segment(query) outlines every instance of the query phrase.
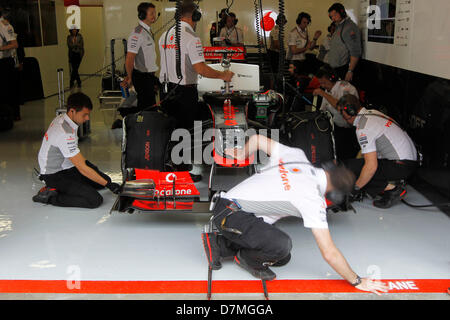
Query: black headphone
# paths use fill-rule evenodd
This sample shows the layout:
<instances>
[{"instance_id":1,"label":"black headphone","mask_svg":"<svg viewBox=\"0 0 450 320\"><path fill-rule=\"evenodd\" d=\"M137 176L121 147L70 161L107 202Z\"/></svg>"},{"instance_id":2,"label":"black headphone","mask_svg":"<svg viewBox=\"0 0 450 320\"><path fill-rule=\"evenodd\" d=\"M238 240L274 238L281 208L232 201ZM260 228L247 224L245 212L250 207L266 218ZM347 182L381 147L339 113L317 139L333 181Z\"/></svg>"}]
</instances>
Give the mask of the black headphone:
<instances>
[{"instance_id":1,"label":"black headphone","mask_svg":"<svg viewBox=\"0 0 450 320\"><path fill-rule=\"evenodd\" d=\"M322 73L323 74L332 82L337 82L339 79L339 77L334 69L329 65L325 64L320 68L318 73Z\"/></svg>"},{"instance_id":2,"label":"black headphone","mask_svg":"<svg viewBox=\"0 0 450 320\"><path fill-rule=\"evenodd\" d=\"M308 13L302 12L298 15L296 22L297 25L300 25L304 17L305 18L308 20L308 25L310 24L312 20L311 21L311 17Z\"/></svg>"},{"instance_id":3,"label":"black headphone","mask_svg":"<svg viewBox=\"0 0 450 320\"><path fill-rule=\"evenodd\" d=\"M197 22L201 20L202 16L202 14L200 10L199 11L199 6L197 4L193 4L195 5L195 9L192 15L192 18L193 22Z\"/></svg>"},{"instance_id":4,"label":"black headphone","mask_svg":"<svg viewBox=\"0 0 450 320\"><path fill-rule=\"evenodd\" d=\"M345 95L339 100L337 105L342 107L341 113L344 111L350 116L352 117L357 115L358 114L359 104L359 100L357 104L346 101L347 102L343 103L343 99L344 99L346 95Z\"/></svg>"},{"instance_id":5,"label":"black headphone","mask_svg":"<svg viewBox=\"0 0 450 320\"><path fill-rule=\"evenodd\" d=\"M144 3L140 3L138 7L138 19L141 20L141 21L146 19L147 17L147 15L148 9L154 7L151 3L147 2L142 2Z\"/></svg>"},{"instance_id":6,"label":"black headphone","mask_svg":"<svg viewBox=\"0 0 450 320\"><path fill-rule=\"evenodd\" d=\"M347 18L347 14L344 6L340 3L335 3L330 7L329 12L333 11L333 10L339 13L342 19L343 19Z\"/></svg>"},{"instance_id":7,"label":"black headphone","mask_svg":"<svg viewBox=\"0 0 450 320\"><path fill-rule=\"evenodd\" d=\"M9 21L11 17L11 8L7 7L5 8L3 8L3 10L0 14L0 16L4 18L4 19Z\"/></svg>"}]
</instances>

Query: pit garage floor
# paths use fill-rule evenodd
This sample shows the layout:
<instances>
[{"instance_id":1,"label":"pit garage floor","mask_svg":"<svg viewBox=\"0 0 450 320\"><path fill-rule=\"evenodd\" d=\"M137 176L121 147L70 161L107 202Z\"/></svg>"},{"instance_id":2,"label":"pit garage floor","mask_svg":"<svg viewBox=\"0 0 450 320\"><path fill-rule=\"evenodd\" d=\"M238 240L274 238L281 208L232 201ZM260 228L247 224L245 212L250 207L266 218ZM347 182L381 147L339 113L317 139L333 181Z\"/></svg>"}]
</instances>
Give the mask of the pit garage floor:
<instances>
[{"instance_id":1,"label":"pit garage floor","mask_svg":"<svg viewBox=\"0 0 450 320\"><path fill-rule=\"evenodd\" d=\"M97 210L65 209L33 203L31 198L42 186L32 175L33 168L37 166L37 155L44 132L55 115L57 97L28 103L22 109L22 121L17 122L13 130L0 135L0 299L205 299L207 287L207 265L200 236L202 228L208 221L209 214L108 214L116 198L108 191L101 191L105 202ZM329 225L334 241L356 272L362 276L372 275L388 282L392 290L380 298L372 294L364 294L347 285L322 258L310 231L304 228L301 219L285 219L277 225L293 238L292 260L287 266L275 269L278 279L267 284L271 299L448 299L447 290L450 285L450 221L448 216L437 209L414 210L400 203L390 210L377 210L367 201L356 205L357 212L329 214ZM79 144L83 154L119 182L121 130L109 130L98 107L99 79L91 79L84 84L83 91L92 97L95 107L92 117L92 135ZM231 261L213 275L213 299L263 299L262 284ZM408 198L413 203L429 203L426 199L410 187Z\"/></svg>"}]
</instances>

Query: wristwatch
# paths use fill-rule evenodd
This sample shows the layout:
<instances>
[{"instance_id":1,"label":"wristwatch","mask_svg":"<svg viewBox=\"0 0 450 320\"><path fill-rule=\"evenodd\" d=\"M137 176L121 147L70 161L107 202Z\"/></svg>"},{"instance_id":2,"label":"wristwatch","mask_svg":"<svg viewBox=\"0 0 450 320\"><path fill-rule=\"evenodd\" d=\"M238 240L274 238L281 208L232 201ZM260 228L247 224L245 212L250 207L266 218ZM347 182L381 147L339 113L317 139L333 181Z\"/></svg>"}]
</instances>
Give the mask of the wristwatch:
<instances>
[{"instance_id":1,"label":"wristwatch","mask_svg":"<svg viewBox=\"0 0 450 320\"><path fill-rule=\"evenodd\" d=\"M353 70L348 69L348 73L353 73Z\"/></svg>"},{"instance_id":2,"label":"wristwatch","mask_svg":"<svg viewBox=\"0 0 450 320\"><path fill-rule=\"evenodd\" d=\"M351 283L352 286L355 287L359 285L359 283L360 285L362 281L360 277L357 275L357 277L354 283Z\"/></svg>"}]
</instances>

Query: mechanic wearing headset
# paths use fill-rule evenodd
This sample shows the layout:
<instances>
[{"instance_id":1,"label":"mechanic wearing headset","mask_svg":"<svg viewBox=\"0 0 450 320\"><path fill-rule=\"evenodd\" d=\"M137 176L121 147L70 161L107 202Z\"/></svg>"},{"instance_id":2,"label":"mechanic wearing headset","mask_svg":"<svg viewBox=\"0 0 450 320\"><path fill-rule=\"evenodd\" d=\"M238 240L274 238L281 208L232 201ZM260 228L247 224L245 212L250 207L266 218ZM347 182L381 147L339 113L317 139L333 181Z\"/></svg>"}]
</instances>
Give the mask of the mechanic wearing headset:
<instances>
[{"instance_id":1,"label":"mechanic wearing headset","mask_svg":"<svg viewBox=\"0 0 450 320\"><path fill-rule=\"evenodd\" d=\"M244 46L244 37L242 29L236 26L238 22L236 15L232 12L229 13L225 12L226 23L224 29L223 27L220 33L220 37L225 38L223 44L229 46Z\"/></svg>"},{"instance_id":2,"label":"mechanic wearing headset","mask_svg":"<svg viewBox=\"0 0 450 320\"><path fill-rule=\"evenodd\" d=\"M298 16L296 22L297 26L290 31L288 38L288 45L287 60L299 61L304 62L306 59L306 52L314 49L317 44L317 40L318 40L322 33L320 30L316 31L312 40L311 40L309 36L307 27L311 22L311 17L308 13L302 12Z\"/></svg>"},{"instance_id":3,"label":"mechanic wearing headset","mask_svg":"<svg viewBox=\"0 0 450 320\"><path fill-rule=\"evenodd\" d=\"M335 143L336 143L336 151L338 159L347 159L355 157L359 150L359 146L355 136L355 131L353 127L344 120L337 108L337 101L346 94L352 94L358 97L357 89L351 84L349 82L340 80L334 69L330 66L326 64L320 68L316 75L320 83L320 87L313 92L314 95L323 97L322 104L320 109L324 111L328 111L333 115Z\"/></svg>"},{"instance_id":4,"label":"mechanic wearing headset","mask_svg":"<svg viewBox=\"0 0 450 320\"><path fill-rule=\"evenodd\" d=\"M103 173L94 165L85 159L78 148L78 127L88 120L92 109L92 103L89 97L82 93L74 93L67 99L67 112L58 116L53 120L44 136L38 157L40 169L40 178L47 184L33 197L33 201L63 207L98 208L104 200L97 190L107 188L114 193L119 193L120 185L112 182L110 177Z\"/></svg>"},{"instance_id":5,"label":"mechanic wearing headset","mask_svg":"<svg viewBox=\"0 0 450 320\"><path fill-rule=\"evenodd\" d=\"M182 80L178 79L176 61L176 47L175 26L162 34L159 42L161 57L160 63L161 69L160 76L160 80L163 84L167 84L167 92L171 93L171 97L162 103L162 109L170 116L176 119L176 128L193 129L197 108L198 110L198 95L197 86L199 74L206 78L221 79L230 83L234 73L230 71L223 72L215 70L208 66L205 62L202 43L200 39L194 31L198 22L201 18L201 13L195 3L191 0L184 0L181 4L181 25L180 40L181 70ZM185 164L187 168L178 168L179 170L188 171L192 170L192 164ZM202 176L190 174L195 183L200 180Z\"/></svg>"},{"instance_id":6,"label":"mechanic wearing headset","mask_svg":"<svg viewBox=\"0 0 450 320\"><path fill-rule=\"evenodd\" d=\"M131 34L128 40L128 47L125 65L126 67L127 76L124 80L121 85L131 88L133 85L137 93L137 101L138 99L137 111L141 111L156 104L155 90L155 86L159 84L155 74L158 69L156 62L156 51L154 37L151 26L156 20L156 10L154 4L147 2L139 3L138 12L139 24Z\"/></svg>"},{"instance_id":7,"label":"mechanic wearing headset","mask_svg":"<svg viewBox=\"0 0 450 320\"><path fill-rule=\"evenodd\" d=\"M346 161L346 166L358 176L352 195L352 200L362 200L365 191L373 198L380 197L373 202L374 206L385 209L389 208L397 202L407 193L401 182L410 177L418 166L418 154L413 142L406 132L390 118L382 113L375 110L368 110L360 105L359 99L355 96L349 94L342 97L337 104L344 119L350 124L356 127L356 136L360 145L364 159L351 159Z\"/></svg>"},{"instance_id":8,"label":"mechanic wearing headset","mask_svg":"<svg viewBox=\"0 0 450 320\"><path fill-rule=\"evenodd\" d=\"M351 191L355 178L352 172L343 167L329 163L322 169L312 166L301 149L288 147L261 135L254 135L249 140L244 149L229 149L225 151L228 156L241 160L246 159L252 154L260 150L269 156L269 161L260 171L242 182L227 192L223 192L213 197L213 221L220 233L202 233L203 242L210 267L215 270L221 269L221 258L235 257L235 262L256 277L265 280L273 280L276 276L269 266L281 266L289 263L292 243L288 235L273 225L283 217L291 216L302 217L304 226L311 230L323 257L333 269L357 289L376 293L387 292L387 287L382 283L366 279L361 279L351 268L342 254L335 245L328 229L326 210L327 206L325 197L340 202L346 193Z\"/></svg>"}]
</instances>

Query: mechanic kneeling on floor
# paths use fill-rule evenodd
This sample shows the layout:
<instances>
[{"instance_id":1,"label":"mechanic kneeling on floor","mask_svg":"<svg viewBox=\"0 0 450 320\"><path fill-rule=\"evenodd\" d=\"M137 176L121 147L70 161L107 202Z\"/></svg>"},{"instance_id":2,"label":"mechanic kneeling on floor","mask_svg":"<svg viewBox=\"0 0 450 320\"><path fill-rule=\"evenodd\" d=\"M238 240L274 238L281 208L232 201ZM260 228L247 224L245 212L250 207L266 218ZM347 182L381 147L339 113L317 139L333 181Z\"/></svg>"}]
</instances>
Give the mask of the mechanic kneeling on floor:
<instances>
[{"instance_id":1,"label":"mechanic kneeling on floor","mask_svg":"<svg viewBox=\"0 0 450 320\"><path fill-rule=\"evenodd\" d=\"M356 135L362 150L363 159L352 159L345 161L346 165L358 178L351 196L352 201L361 200L367 192L372 198L380 197L373 202L374 206L386 209L391 207L407 194L403 184L414 172L418 165L418 154L413 142L406 132L392 119L377 110L368 110L360 105L359 99L353 95L349 94L343 96L338 102L338 107L344 119L350 124L356 127Z\"/></svg>"},{"instance_id":2,"label":"mechanic kneeling on floor","mask_svg":"<svg viewBox=\"0 0 450 320\"><path fill-rule=\"evenodd\" d=\"M325 197L338 199L338 193L342 196L351 191L355 180L354 174L342 166L338 166L331 162L325 165L323 169L312 166L301 149L288 147L261 135L254 135L249 140L244 150L227 150L226 154L241 161L260 149L270 157L268 163L255 174L228 191L214 196L213 222L220 231L202 234L203 242L210 267L214 270L220 269L222 258L235 257L235 262L256 277L265 280L273 280L276 276L269 266L282 266L290 262L292 242L288 235L273 225L275 222L284 217L291 216L302 217L305 227L311 229L323 257L333 269L357 289L376 293L387 292L386 284L368 279L361 279L351 268L332 240L328 227L326 213L327 204Z\"/></svg>"},{"instance_id":3,"label":"mechanic kneeling on floor","mask_svg":"<svg viewBox=\"0 0 450 320\"><path fill-rule=\"evenodd\" d=\"M78 127L88 120L93 107L90 98L82 93L75 93L69 96L67 103L67 112L58 116L53 120L44 136L38 157L40 169L40 178L47 184L33 197L33 201L63 207L98 208L104 200L97 190L107 188L117 194L120 190L120 185L112 182L110 177L103 173L94 165L85 159L78 148Z\"/></svg>"}]
</instances>

